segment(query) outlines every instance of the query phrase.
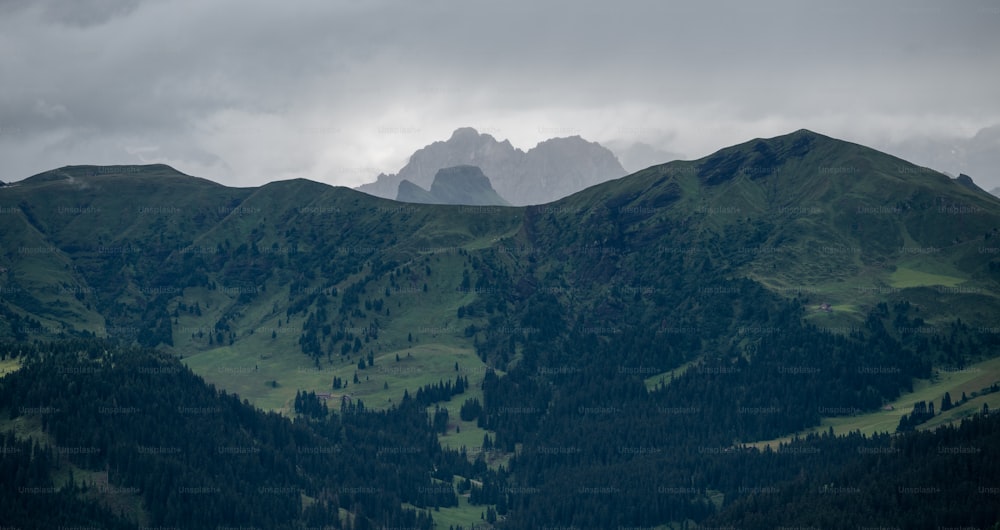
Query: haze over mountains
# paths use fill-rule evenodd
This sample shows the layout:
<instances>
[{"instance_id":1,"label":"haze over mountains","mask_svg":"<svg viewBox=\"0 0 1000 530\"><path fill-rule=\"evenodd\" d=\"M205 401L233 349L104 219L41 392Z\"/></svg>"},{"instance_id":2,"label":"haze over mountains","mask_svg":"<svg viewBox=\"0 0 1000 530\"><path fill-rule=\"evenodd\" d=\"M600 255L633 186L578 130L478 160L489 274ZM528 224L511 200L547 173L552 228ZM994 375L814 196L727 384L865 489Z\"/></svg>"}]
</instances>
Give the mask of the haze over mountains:
<instances>
[{"instance_id":1,"label":"haze over mountains","mask_svg":"<svg viewBox=\"0 0 1000 530\"><path fill-rule=\"evenodd\" d=\"M401 180L396 200L403 202L434 204L481 205L509 206L508 202L498 195L492 187L489 179L484 175L479 167L464 165L440 169L436 174L429 190L425 190L407 180Z\"/></svg>"},{"instance_id":2,"label":"haze over mountains","mask_svg":"<svg viewBox=\"0 0 1000 530\"><path fill-rule=\"evenodd\" d=\"M275 518L273 527L345 527L480 525L499 528L681 526L915 526L926 520L984 526L1000 516L990 484L1000 464L1000 420L988 412L1000 405L1000 201L977 186L857 144L803 130L724 148L698 160L668 162L535 206L409 204L297 178L248 189L227 187L161 166L68 166L0 187L0 337L30 359L0 366L0 432L10 432L11 448L31 432L54 447L95 447L91 454L48 460L31 451L0 453L25 486L46 488L73 475L137 491L110 498L99 491L29 499L36 513L60 513L44 504L91 503L138 525L180 525L194 517L210 526L254 523L241 509ZM488 188L478 165L456 166L442 142L410 160L413 173L424 159L448 160L425 184L408 189L422 200L476 181L475 194ZM160 469L172 488L211 487L218 495L196 497L197 513L148 469ZM942 402L945 388L955 403L938 413L914 415L917 401ZM466 130L452 137L488 151L501 143ZM195 444L180 434L208 427L220 441ZM219 452L218 445L259 450L260 459ZM789 442L771 453L749 446L784 438ZM220 481L190 462L206 462L228 478ZM792 441L790 436L816 429L824 434ZM911 432L949 424L939 432Z\"/></svg>"},{"instance_id":3,"label":"haze over mountains","mask_svg":"<svg viewBox=\"0 0 1000 530\"><path fill-rule=\"evenodd\" d=\"M489 179L497 193L512 205L542 204L556 200L595 184L623 176L627 174L612 152L596 143L587 141L577 136L545 140L526 152L513 147L508 140L499 141L489 134L481 134L472 128L461 128L456 130L448 140L435 142L415 152L399 173L392 175L380 174L375 182L359 186L358 190L372 195L396 199L400 182L406 180L425 189L430 188L439 169L461 165L478 166Z\"/></svg>"}]
</instances>

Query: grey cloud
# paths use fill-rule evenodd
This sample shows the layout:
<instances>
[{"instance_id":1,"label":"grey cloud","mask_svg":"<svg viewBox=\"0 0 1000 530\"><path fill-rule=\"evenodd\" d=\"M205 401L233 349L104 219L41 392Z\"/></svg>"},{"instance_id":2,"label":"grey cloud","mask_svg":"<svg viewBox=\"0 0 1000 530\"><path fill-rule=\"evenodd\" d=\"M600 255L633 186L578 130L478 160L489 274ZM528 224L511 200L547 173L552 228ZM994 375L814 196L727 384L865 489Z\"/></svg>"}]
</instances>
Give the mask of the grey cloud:
<instances>
[{"instance_id":1,"label":"grey cloud","mask_svg":"<svg viewBox=\"0 0 1000 530\"><path fill-rule=\"evenodd\" d=\"M987 1L790 2L609 2L560 0L548 2L299 0L289 3L95 0L67 2L0 1L0 71L6 83L0 95L0 178L15 179L65 163L134 163L147 156L226 183L255 184L296 175L351 185L374 179L378 171L396 172L411 152L461 126L499 129L495 135L526 148L549 136L577 134L598 142L648 143L655 152L699 156L730 143L805 127L860 142L890 146L909 138L956 138L1000 122L999 8Z\"/></svg>"},{"instance_id":2,"label":"grey cloud","mask_svg":"<svg viewBox=\"0 0 1000 530\"><path fill-rule=\"evenodd\" d=\"M44 21L72 27L85 27L104 24L117 17L126 16L140 4L139 0L77 0L70 2L55 0L6 0L0 3L0 14L7 16L14 15L26 10L39 12Z\"/></svg>"},{"instance_id":3,"label":"grey cloud","mask_svg":"<svg viewBox=\"0 0 1000 530\"><path fill-rule=\"evenodd\" d=\"M886 146L885 150L903 158L956 176L961 173L969 174L980 187L988 190L1000 186L1000 123L991 127L980 129L972 137L952 136L929 137L925 136L913 137Z\"/></svg>"}]
</instances>

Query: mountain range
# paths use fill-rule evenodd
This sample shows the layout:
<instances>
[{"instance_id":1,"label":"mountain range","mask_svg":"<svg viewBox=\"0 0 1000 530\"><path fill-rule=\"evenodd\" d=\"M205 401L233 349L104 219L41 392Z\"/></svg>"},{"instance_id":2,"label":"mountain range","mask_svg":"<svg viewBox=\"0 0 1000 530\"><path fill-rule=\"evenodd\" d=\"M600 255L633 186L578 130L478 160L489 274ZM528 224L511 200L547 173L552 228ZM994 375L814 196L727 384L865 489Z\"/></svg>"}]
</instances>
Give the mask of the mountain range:
<instances>
[{"instance_id":1,"label":"mountain range","mask_svg":"<svg viewBox=\"0 0 1000 530\"><path fill-rule=\"evenodd\" d=\"M481 134L472 128L461 128L454 131L449 140L435 142L415 152L404 167L395 175L380 174L375 182L359 186L358 191L385 198L396 198L400 182L404 180L426 189L432 185L434 177L440 169L462 165L477 166L488 177L497 193L512 205L542 204L556 200L595 184L623 176L627 174L612 152L596 143L587 141L577 136L545 140L526 152L513 147L508 140L498 141L490 134Z\"/></svg>"},{"instance_id":2,"label":"mountain range","mask_svg":"<svg viewBox=\"0 0 1000 530\"><path fill-rule=\"evenodd\" d=\"M584 281L570 272L582 268L606 268L607 281L627 282L654 263L633 262L637 256L699 258L724 264L729 275L748 278L777 293L809 292L842 309L838 318L861 321L864 309L885 296L915 299L927 307L925 319L955 317L986 326L998 308L991 250L996 231L997 200L964 178L955 179L872 150L804 130L789 135L737 145L696 161L676 161L586 189L555 202L528 208L489 208L435 207L393 202L305 180L275 182L259 188L229 188L161 166L74 166L42 173L2 189L0 222L4 227L2 266L5 307L45 323L46 328L94 332L132 326L145 328L155 313L165 335L142 339L151 346L172 343L185 354L205 348L171 331L168 315L178 303L194 303L188 294L214 284L217 290L199 295L213 310L193 324L212 327L211 319L224 319L245 332L290 307L307 308L316 302L300 289L343 289L352 284L384 283L389 266L424 259L435 249L495 253L518 248L534 249L530 255L513 254L507 258L570 283ZM596 249L589 258L560 255L563 248ZM452 174L459 182L483 173L467 168ZM441 294L456 304L469 293Z\"/></svg>"},{"instance_id":3,"label":"mountain range","mask_svg":"<svg viewBox=\"0 0 1000 530\"><path fill-rule=\"evenodd\" d=\"M130 416L99 415L94 399L74 400L82 390L95 395L94 374L108 373L106 406L159 410L151 381L200 397L199 408L228 398L202 388L205 382L248 401L225 401L220 435L263 447L269 463L280 462L280 486L301 489L306 503L342 525L427 524L521 528L709 525L746 527L886 525L939 515L947 523L983 524L1000 516L979 487L990 480L999 428L988 412L1000 405L1000 200L974 185L863 146L803 130L728 147L698 160L668 162L531 207L403 203L298 178L254 188L229 188L162 166L68 166L0 187L0 333L6 352L35 350L36 361L1 361L0 409L31 411L51 405L74 413L55 416L25 414L0 423L0 431L67 436L88 416L126 430ZM289 426L278 415L314 425L295 439L327 436L381 463L387 454L414 484L379 478L380 495L359 496L359 483L326 481L365 476L364 461L296 462ZM412 157L407 171L440 176L441 142ZM131 358L191 375L150 380L154 373L121 371ZM72 460L77 472L98 472L112 462L140 464L108 449L115 457ZM166 525L185 515L180 507L168 514L146 508L135 519ZM488 164L454 170L461 182L493 180ZM491 149L503 144L467 129L451 137ZM197 418L170 413L169 425L197 425ZM897 488L939 488L937 495L908 495ZM148 466L188 466L168 455ZM114 444L97 429L88 444ZM979 452L952 454L939 447L982 448ZM57 363L66 350L82 352L65 366ZM282 513L297 522L295 505L281 502ZM59 395L43 399L29 388L51 389ZM256 460L246 473L267 476Z\"/></svg>"}]
</instances>

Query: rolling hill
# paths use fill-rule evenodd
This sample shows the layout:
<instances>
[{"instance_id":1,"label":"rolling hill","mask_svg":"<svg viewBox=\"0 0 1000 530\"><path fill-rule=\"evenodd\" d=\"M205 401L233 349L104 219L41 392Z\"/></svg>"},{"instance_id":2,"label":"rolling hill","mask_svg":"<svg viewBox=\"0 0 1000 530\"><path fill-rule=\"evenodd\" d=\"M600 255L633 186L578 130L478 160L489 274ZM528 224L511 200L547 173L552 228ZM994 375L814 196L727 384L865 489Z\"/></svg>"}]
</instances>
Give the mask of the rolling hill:
<instances>
[{"instance_id":1,"label":"rolling hill","mask_svg":"<svg viewBox=\"0 0 1000 530\"><path fill-rule=\"evenodd\" d=\"M593 187L551 204L522 208L408 205L304 180L276 182L259 188L231 189L160 166L67 167L37 175L0 190L4 311L37 324L6 330L44 336L66 331L124 337L188 356L241 345L254 352L301 350L330 361L346 350L406 351L422 327L449 345L473 347L465 327L487 328L488 311L476 318L455 318L459 307L488 303L512 307L544 288L569 314L569 321L615 312L615 306L649 300L668 290L683 276L662 277L663 264L673 263L685 270L711 267L722 280L745 279L784 299L808 300L804 319L820 327L845 330L861 325L876 304L907 300L918 307L925 327L941 326L957 318L972 326L991 326L1000 312L997 283L1000 201L943 175L876 151L803 130L773 139L757 139L694 161L673 162ZM354 348L358 338L374 347ZM483 289L489 281L508 283Z\"/></svg>"},{"instance_id":2,"label":"rolling hill","mask_svg":"<svg viewBox=\"0 0 1000 530\"><path fill-rule=\"evenodd\" d=\"M302 391L395 414L403 407L434 427L441 448L467 449L477 477L467 500L444 508L443 519L471 526L490 513L513 528L571 524L601 527L738 521L760 486L796 484L800 460L773 461L747 444L786 437L906 401L910 393L943 388L929 383L936 372L995 366L1000 352L1000 200L955 179L869 148L803 130L729 147L701 159L659 165L543 205L522 207L410 204L305 180L278 181L256 188L228 188L160 166L67 166L0 188L0 336L20 342L99 338L171 353L204 380L270 411L302 418ZM1000 374L982 373L966 408L987 403ZM853 463L851 445L876 440L827 436L825 450ZM742 483L715 459L747 453L739 464L763 483ZM866 508L874 521L890 521L894 510L914 503L898 501ZM806 465L833 473L801 450ZM959 422L955 416L933 418L928 425ZM463 403L450 397L459 379ZM767 502L772 515L781 511L781 503Z\"/></svg>"}]
</instances>

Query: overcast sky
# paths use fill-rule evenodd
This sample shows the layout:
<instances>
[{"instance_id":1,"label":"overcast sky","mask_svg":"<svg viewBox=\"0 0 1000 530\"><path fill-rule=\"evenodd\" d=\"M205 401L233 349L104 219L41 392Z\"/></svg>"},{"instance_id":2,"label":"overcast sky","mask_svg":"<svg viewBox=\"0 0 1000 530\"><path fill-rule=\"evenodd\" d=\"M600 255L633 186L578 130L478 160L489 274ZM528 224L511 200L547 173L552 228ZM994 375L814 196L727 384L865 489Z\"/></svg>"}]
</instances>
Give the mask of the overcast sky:
<instances>
[{"instance_id":1,"label":"overcast sky","mask_svg":"<svg viewBox=\"0 0 1000 530\"><path fill-rule=\"evenodd\" d=\"M182 171L234 186L298 177L352 186L373 180L379 172L396 172L416 148L448 137L456 127L471 126L525 149L548 137L576 135L618 147L641 141L676 157L696 158L749 138L774 136L803 128L876 147L944 171L969 173L985 188L1000 186L1000 4L994 0L922 1L909 0L720 2L531 1L227 0L0 0L0 180L11 181L67 164L167 163Z\"/></svg>"}]
</instances>

